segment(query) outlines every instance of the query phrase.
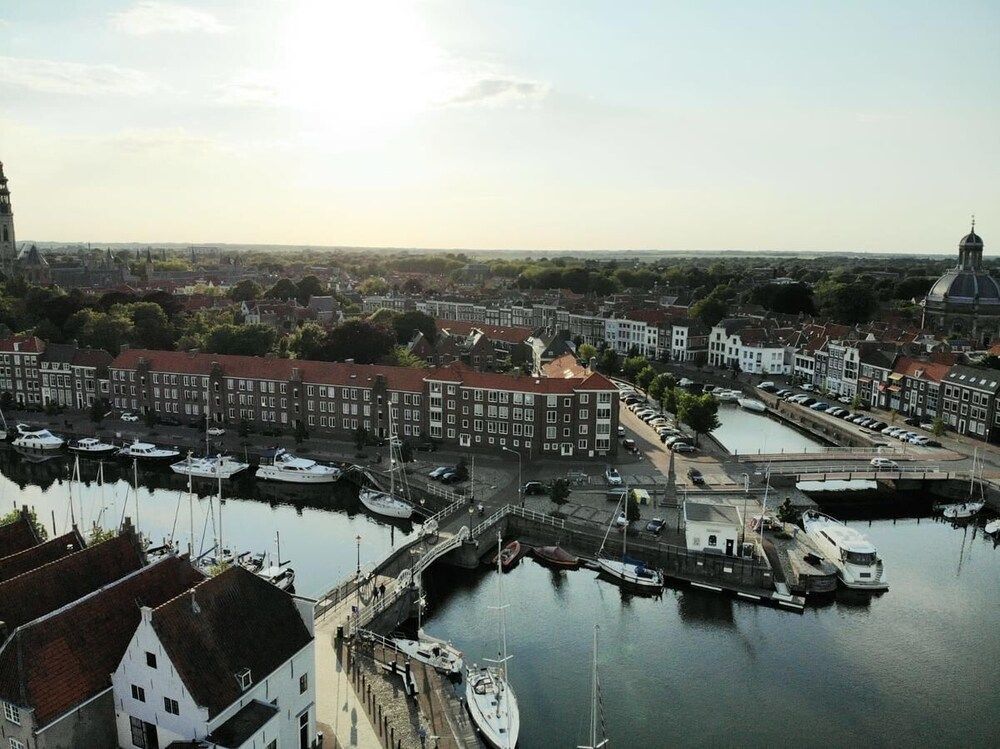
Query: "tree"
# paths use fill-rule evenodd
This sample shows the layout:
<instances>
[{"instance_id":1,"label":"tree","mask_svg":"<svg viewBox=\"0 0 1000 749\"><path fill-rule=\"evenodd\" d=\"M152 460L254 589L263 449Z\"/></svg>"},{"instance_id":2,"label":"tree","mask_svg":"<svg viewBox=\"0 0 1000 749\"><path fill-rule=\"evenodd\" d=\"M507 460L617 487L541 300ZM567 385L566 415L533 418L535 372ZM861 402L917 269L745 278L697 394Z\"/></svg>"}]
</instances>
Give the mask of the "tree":
<instances>
[{"instance_id":1,"label":"tree","mask_svg":"<svg viewBox=\"0 0 1000 749\"><path fill-rule=\"evenodd\" d=\"M577 350L577 355L578 359L587 362L597 357L598 352L596 347L588 343L582 343Z\"/></svg>"},{"instance_id":2,"label":"tree","mask_svg":"<svg viewBox=\"0 0 1000 749\"><path fill-rule=\"evenodd\" d=\"M48 540L48 533L45 527L39 521L34 507L27 510L27 517L28 521L34 529L36 536L42 541ZM4 515L0 516L0 526L15 522L21 518L22 512L20 509L14 509Z\"/></svg>"},{"instance_id":3,"label":"tree","mask_svg":"<svg viewBox=\"0 0 1000 749\"><path fill-rule=\"evenodd\" d=\"M720 425L717 414L718 408L718 401L709 394L698 396L682 391L679 401L677 415L682 421L694 430L697 444L700 434L711 432Z\"/></svg>"},{"instance_id":4,"label":"tree","mask_svg":"<svg viewBox=\"0 0 1000 749\"><path fill-rule=\"evenodd\" d=\"M728 306L724 299L714 291L712 293L696 302L690 309L691 316L709 326L713 326L719 322L728 312Z\"/></svg>"},{"instance_id":5,"label":"tree","mask_svg":"<svg viewBox=\"0 0 1000 749\"><path fill-rule=\"evenodd\" d=\"M98 312L91 309L83 309L71 316L67 321L66 326L68 334L76 339L81 346L103 349L116 356L123 345L131 339L133 334L133 324L129 318L120 314Z\"/></svg>"},{"instance_id":6,"label":"tree","mask_svg":"<svg viewBox=\"0 0 1000 749\"><path fill-rule=\"evenodd\" d=\"M413 310L401 314L394 319L392 324L397 336L397 340L401 345L409 342L414 336L415 331L420 331L432 344L437 338L437 328L435 319L423 312Z\"/></svg>"},{"instance_id":7,"label":"tree","mask_svg":"<svg viewBox=\"0 0 1000 749\"><path fill-rule=\"evenodd\" d=\"M112 308L111 314L118 314L123 317L127 316L132 322L131 342L135 347L159 350L168 350L174 347L174 332L165 311L159 304L151 302L140 302L130 305Z\"/></svg>"},{"instance_id":8,"label":"tree","mask_svg":"<svg viewBox=\"0 0 1000 749\"><path fill-rule=\"evenodd\" d=\"M296 285L297 291L296 297L300 304L304 305L308 304L310 298L314 296L320 296L324 294L325 290L324 286L317 276L313 275L308 275L299 280Z\"/></svg>"},{"instance_id":9,"label":"tree","mask_svg":"<svg viewBox=\"0 0 1000 749\"><path fill-rule=\"evenodd\" d=\"M849 283L835 280L835 276L816 284L815 295L819 312L824 316L846 324L854 324L870 320L878 306L878 298L870 284L859 281Z\"/></svg>"},{"instance_id":10,"label":"tree","mask_svg":"<svg viewBox=\"0 0 1000 749\"><path fill-rule=\"evenodd\" d=\"M294 437L296 445L300 445L309 438L309 433L303 419L298 419L295 424Z\"/></svg>"},{"instance_id":11,"label":"tree","mask_svg":"<svg viewBox=\"0 0 1000 749\"><path fill-rule=\"evenodd\" d=\"M940 417L935 417L932 423L932 434L938 437L942 436L945 432L946 428L944 420Z\"/></svg>"},{"instance_id":12,"label":"tree","mask_svg":"<svg viewBox=\"0 0 1000 749\"><path fill-rule=\"evenodd\" d=\"M638 373L635 378L635 383L640 389L645 390L647 389L650 383L656 375L655 369L648 365Z\"/></svg>"},{"instance_id":13,"label":"tree","mask_svg":"<svg viewBox=\"0 0 1000 749\"><path fill-rule=\"evenodd\" d=\"M329 331L323 344L317 353L316 358L327 361L341 361L352 358L356 363L367 364L376 363L391 352L396 343L395 333L391 329L360 319L352 319L344 322Z\"/></svg>"},{"instance_id":14,"label":"tree","mask_svg":"<svg viewBox=\"0 0 1000 749\"><path fill-rule=\"evenodd\" d=\"M298 359L310 360L316 359L327 335L327 331L321 326L314 322L306 322L288 336L287 349Z\"/></svg>"},{"instance_id":15,"label":"tree","mask_svg":"<svg viewBox=\"0 0 1000 749\"><path fill-rule=\"evenodd\" d=\"M469 477L468 463L464 457L459 459L454 471L456 472L458 481L466 481Z\"/></svg>"},{"instance_id":16,"label":"tree","mask_svg":"<svg viewBox=\"0 0 1000 749\"><path fill-rule=\"evenodd\" d=\"M777 517L780 522L784 523L793 524L797 522L801 513L793 506L790 498L786 498L778 507L777 512Z\"/></svg>"},{"instance_id":17,"label":"tree","mask_svg":"<svg viewBox=\"0 0 1000 749\"><path fill-rule=\"evenodd\" d=\"M427 364L426 362L403 346L396 345L388 357L388 362L396 366L413 368L417 369L426 368Z\"/></svg>"},{"instance_id":18,"label":"tree","mask_svg":"<svg viewBox=\"0 0 1000 749\"><path fill-rule=\"evenodd\" d=\"M261 297L263 293L262 287L255 281L247 279L240 281L229 290L229 296L234 302L253 301Z\"/></svg>"},{"instance_id":19,"label":"tree","mask_svg":"<svg viewBox=\"0 0 1000 749\"><path fill-rule=\"evenodd\" d=\"M661 410L676 414L678 410L678 391L676 387L665 387L662 393L659 401Z\"/></svg>"},{"instance_id":20,"label":"tree","mask_svg":"<svg viewBox=\"0 0 1000 749\"><path fill-rule=\"evenodd\" d=\"M111 407L107 400L103 398L96 398L90 408L90 418L93 423L100 423L111 411Z\"/></svg>"},{"instance_id":21,"label":"tree","mask_svg":"<svg viewBox=\"0 0 1000 749\"><path fill-rule=\"evenodd\" d=\"M638 373L649 366L648 360L643 356L630 356L623 361L622 366L622 370L627 379L634 380Z\"/></svg>"},{"instance_id":22,"label":"tree","mask_svg":"<svg viewBox=\"0 0 1000 749\"><path fill-rule=\"evenodd\" d=\"M389 286L387 282L380 278L374 277L369 277L360 283L357 288L358 292L363 295L375 295L384 294L389 291Z\"/></svg>"},{"instance_id":23,"label":"tree","mask_svg":"<svg viewBox=\"0 0 1000 749\"><path fill-rule=\"evenodd\" d=\"M815 314L815 308L812 289L808 285L801 283L768 284L755 288L750 296L750 301L763 306L767 310L779 313L792 315L801 313L810 314Z\"/></svg>"},{"instance_id":24,"label":"tree","mask_svg":"<svg viewBox=\"0 0 1000 749\"><path fill-rule=\"evenodd\" d=\"M636 495L634 490L629 490L626 500L626 519L630 524L637 521L641 518L641 514Z\"/></svg>"},{"instance_id":25,"label":"tree","mask_svg":"<svg viewBox=\"0 0 1000 749\"><path fill-rule=\"evenodd\" d=\"M215 327L207 335L204 348L208 352L212 353L256 356L260 356L273 350L277 336L276 330L264 324L255 323L244 325L227 324Z\"/></svg>"},{"instance_id":26,"label":"tree","mask_svg":"<svg viewBox=\"0 0 1000 749\"><path fill-rule=\"evenodd\" d=\"M616 352L610 348L605 348L601 353L597 366L598 371L604 374L611 375L617 374L619 369L619 358Z\"/></svg>"},{"instance_id":27,"label":"tree","mask_svg":"<svg viewBox=\"0 0 1000 749\"><path fill-rule=\"evenodd\" d=\"M549 496L552 503L556 505L558 512L568 502L570 494L570 486L569 481L565 478L557 478L552 483L550 487Z\"/></svg>"},{"instance_id":28,"label":"tree","mask_svg":"<svg viewBox=\"0 0 1000 749\"><path fill-rule=\"evenodd\" d=\"M110 529L104 529L100 526L94 523L88 537L88 544L92 546L99 543L109 540L115 537L115 532Z\"/></svg>"},{"instance_id":29,"label":"tree","mask_svg":"<svg viewBox=\"0 0 1000 749\"><path fill-rule=\"evenodd\" d=\"M295 283L288 278L282 278L264 293L266 298L285 300L297 298L299 292Z\"/></svg>"},{"instance_id":30,"label":"tree","mask_svg":"<svg viewBox=\"0 0 1000 749\"><path fill-rule=\"evenodd\" d=\"M862 405L862 401L860 395L856 392L851 399L851 408L855 410L859 409Z\"/></svg>"}]
</instances>

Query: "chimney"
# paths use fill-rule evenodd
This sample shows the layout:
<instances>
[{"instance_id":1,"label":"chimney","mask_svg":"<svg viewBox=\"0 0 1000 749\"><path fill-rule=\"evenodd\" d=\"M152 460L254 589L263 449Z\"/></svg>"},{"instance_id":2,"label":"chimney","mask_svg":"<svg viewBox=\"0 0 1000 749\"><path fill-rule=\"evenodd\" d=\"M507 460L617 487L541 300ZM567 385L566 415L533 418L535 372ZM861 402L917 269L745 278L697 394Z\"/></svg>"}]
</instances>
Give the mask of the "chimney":
<instances>
[{"instance_id":1,"label":"chimney","mask_svg":"<svg viewBox=\"0 0 1000 749\"><path fill-rule=\"evenodd\" d=\"M596 357L591 357L587 363L587 367L588 371L592 373L596 371L596 364L597 362Z\"/></svg>"}]
</instances>

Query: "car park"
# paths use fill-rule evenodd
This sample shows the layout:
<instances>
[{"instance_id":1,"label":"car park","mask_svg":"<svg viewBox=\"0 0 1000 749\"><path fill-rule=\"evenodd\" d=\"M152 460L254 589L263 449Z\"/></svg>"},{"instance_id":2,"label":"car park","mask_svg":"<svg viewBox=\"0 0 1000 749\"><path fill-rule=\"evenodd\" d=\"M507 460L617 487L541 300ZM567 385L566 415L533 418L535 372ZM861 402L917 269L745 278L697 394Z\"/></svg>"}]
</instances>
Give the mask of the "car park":
<instances>
[{"instance_id":1,"label":"car park","mask_svg":"<svg viewBox=\"0 0 1000 749\"><path fill-rule=\"evenodd\" d=\"M687 472L687 476L691 483L695 485L704 485L705 481L703 474L698 469L694 468L689 468Z\"/></svg>"},{"instance_id":2,"label":"car park","mask_svg":"<svg viewBox=\"0 0 1000 749\"><path fill-rule=\"evenodd\" d=\"M887 469L898 470L899 468L897 463L885 457L873 457L870 462L870 466L880 469Z\"/></svg>"},{"instance_id":3,"label":"car park","mask_svg":"<svg viewBox=\"0 0 1000 749\"><path fill-rule=\"evenodd\" d=\"M612 466L607 466L605 472L605 479L610 486L620 486L623 482L619 472Z\"/></svg>"},{"instance_id":4,"label":"car park","mask_svg":"<svg viewBox=\"0 0 1000 749\"><path fill-rule=\"evenodd\" d=\"M658 535L659 535L667 523L663 518L653 518L646 524L646 531Z\"/></svg>"}]
</instances>

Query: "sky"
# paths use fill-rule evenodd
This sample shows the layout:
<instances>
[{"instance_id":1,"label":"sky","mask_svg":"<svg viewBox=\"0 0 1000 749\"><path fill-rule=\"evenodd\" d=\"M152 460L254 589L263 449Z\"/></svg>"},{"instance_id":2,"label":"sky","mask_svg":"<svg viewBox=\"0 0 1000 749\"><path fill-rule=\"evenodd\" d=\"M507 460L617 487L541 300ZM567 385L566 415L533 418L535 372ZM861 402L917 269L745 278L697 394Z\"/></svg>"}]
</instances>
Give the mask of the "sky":
<instances>
[{"instance_id":1,"label":"sky","mask_svg":"<svg viewBox=\"0 0 1000 749\"><path fill-rule=\"evenodd\" d=\"M1000 231L1000 2L853 1L822 2L510 0L189 0L0 0L0 159L10 182L18 240L278 244L544 250L725 250L953 252L975 213L988 255Z\"/></svg>"}]
</instances>

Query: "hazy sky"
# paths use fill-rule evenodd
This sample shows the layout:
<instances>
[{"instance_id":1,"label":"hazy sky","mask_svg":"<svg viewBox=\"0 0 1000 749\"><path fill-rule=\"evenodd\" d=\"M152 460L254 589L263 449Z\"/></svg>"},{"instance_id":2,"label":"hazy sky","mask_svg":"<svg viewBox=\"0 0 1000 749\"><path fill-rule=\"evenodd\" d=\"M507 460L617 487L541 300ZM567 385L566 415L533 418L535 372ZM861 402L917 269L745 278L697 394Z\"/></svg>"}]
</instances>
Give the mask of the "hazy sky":
<instances>
[{"instance_id":1,"label":"hazy sky","mask_svg":"<svg viewBox=\"0 0 1000 749\"><path fill-rule=\"evenodd\" d=\"M18 236L22 240L229 242L484 248L567 249L603 248L953 251L974 212L989 253L1000 249L1000 2L898 2L765 2L603 2L528 0L390 2L386 0L140 0L0 0L0 155L11 183Z\"/></svg>"}]
</instances>

